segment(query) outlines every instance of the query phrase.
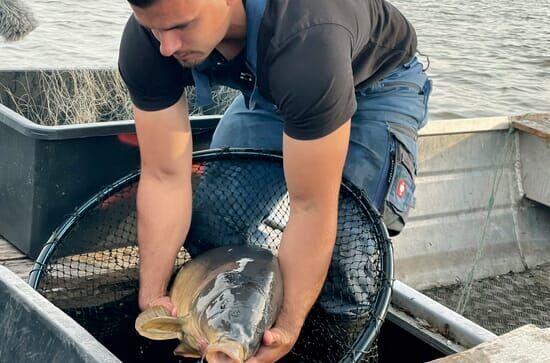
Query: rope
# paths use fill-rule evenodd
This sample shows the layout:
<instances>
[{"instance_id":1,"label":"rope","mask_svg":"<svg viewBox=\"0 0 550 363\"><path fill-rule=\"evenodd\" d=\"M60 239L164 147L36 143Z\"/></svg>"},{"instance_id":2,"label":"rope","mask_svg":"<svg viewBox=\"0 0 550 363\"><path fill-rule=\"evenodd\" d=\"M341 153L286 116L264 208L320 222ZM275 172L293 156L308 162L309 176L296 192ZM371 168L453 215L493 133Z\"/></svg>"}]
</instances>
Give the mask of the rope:
<instances>
[{"instance_id":1,"label":"rope","mask_svg":"<svg viewBox=\"0 0 550 363\"><path fill-rule=\"evenodd\" d=\"M456 312L462 315L464 312L470 298L475 270L480 259L483 254L483 250L485 245L486 234L494 207L495 200L495 196L498 190L505 166L511 161L513 150L512 143L514 139L514 133L515 129L510 128L504 141L503 150L501 154L502 158L495 171L492 188L488 203L487 212L479 242L478 241L476 252L472 266L467 276L465 285L461 293L459 301L457 305Z\"/></svg>"}]
</instances>

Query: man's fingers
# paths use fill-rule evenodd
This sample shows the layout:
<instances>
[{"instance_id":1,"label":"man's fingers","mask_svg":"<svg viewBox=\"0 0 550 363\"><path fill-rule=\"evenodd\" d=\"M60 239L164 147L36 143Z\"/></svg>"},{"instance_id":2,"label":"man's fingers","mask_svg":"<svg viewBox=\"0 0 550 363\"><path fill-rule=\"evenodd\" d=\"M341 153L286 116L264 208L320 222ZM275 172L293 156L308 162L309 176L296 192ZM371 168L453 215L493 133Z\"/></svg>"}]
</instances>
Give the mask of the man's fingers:
<instances>
[{"instance_id":1,"label":"man's fingers","mask_svg":"<svg viewBox=\"0 0 550 363\"><path fill-rule=\"evenodd\" d=\"M164 302L159 302L156 304L154 305L159 305L164 307L170 314L170 315L174 316L174 311L175 307L171 304L163 301Z\"/></svg>"},{"instance_id":2,"label":"man's fingers","mask_svg":"<svg viewBox=\"0 0 550 363\"><path fill-rule=\"evenodd\" d=\"M265 331L263 338L263 344L272 348L281 345L282 341L282 337L280 331L279 332L276 328L274 329Z\"/></svg>"},{"instance_id":3,"label":"man's fingers","mask_svg":"<svg viewBox=\"0 0 550 363\"><path fill-rule=\"evenodd\" d=\"M271 348L264 347L260 348L256 355L245 362L246 363L267 363L267 362L271 363L275 361L278 357L277 356L277 352L276 352Z\"/></svg>"},{"instance_id":4,"label":"man's fingers","mask_svg":"<svg viewBox=\"0 0 550 363\"><path fill-rule=\"evenodd\" d=\"M285 333L285 331L278 328L272 328L272 329L265 331L263 337L263 344L258 351L255 356L246 361L245 363L272 363L280 359L287 354L291 347L289 337Z\"/></svg>"},{"instance_id":5,"label":"man's fingers","mask_svg":"<svg viewBox=\"0 0 550 363\"><path fill-rule=\"evenodd\" d=\"M162 305L167 308L167 309L173 317L176 317L177 315L177 309L175 305L169 301L165 302L164 301Z\"/></svg>"},{"instance_id":6,"label":"man's fingers","mask_svg":"<svg viewBox=\"0 0 550 363\"><path fill-rule=\"evenodd\" d=\"M177 317L177 308L175 304L174 305L169 296L163 296L153 300L149 303L149 307L155 306L156 305L160 305L166 308L171 315L175 317L176 315Z\"/></svg>"},{"instance_id":7,"label":"man's fingers","mask_svg":"<svg viewBox=\"0 0 550 363\"><path fill-rule=\"evenodd\" d=\"M269 346L271 346L275 341L275 337L274 337L272 332L268 330L264 332L263 341L264 345Z\"/></svg>"}]
</instances>

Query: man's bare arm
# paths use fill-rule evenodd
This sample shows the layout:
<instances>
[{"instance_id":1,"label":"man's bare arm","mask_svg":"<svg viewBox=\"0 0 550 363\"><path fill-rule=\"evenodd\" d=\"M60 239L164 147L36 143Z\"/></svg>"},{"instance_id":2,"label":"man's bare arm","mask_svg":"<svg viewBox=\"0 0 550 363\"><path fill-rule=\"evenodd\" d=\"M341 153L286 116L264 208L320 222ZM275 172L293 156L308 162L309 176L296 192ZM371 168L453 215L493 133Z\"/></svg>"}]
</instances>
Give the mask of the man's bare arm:
<instances>
[{"instance_id":1,"label":"man's bare arm","mask_svg":"<svg viewBox=\"0 0 550 363\"><path fill-rule=\"evenodd\" d=\"M285 135L283 144L285 176L289 192L291 209L289 221L285 229L279 255L284 281L284 297L283 310L278 323L292 328L292 324L299 324L299 328L317 298L327 274L336 237L339 190L349 142L350 120L331 134L316 140L304 141L293 139Z\"/></svg>"},{"instance_id":2,"label":"man's bare arm","mask_svg":"<svg viewBox=\"0 0 550 363\"><path fill-rule=\"evenodd\" d=\"M349 119L345 124L325 137L309 141L296 140L284 135L283 142L284 164L285 176L290 198L290 214L279 251L279 258L284 284L284 297L282 309L274 326L264 333L262 346L255 356L245 363L270 363L278 360L288 353L296 342L306 317L317 298L327 274L336 238L339 190L349 142L350 123Z\"/></svg>"},{"instance_id":3,"label":"man's bare arm","mask_svg":"<svg viewBox=\"0 0 550 363\"><path fill-rule=\"evenodd\" d=\"M167 285L173 270L175 258L188 232L191 218L192 195L191 190L191 173L192 141L186 97L182 97L176 104L162 111L147 112L134 107L134 114L141 155L141 173L137 197L137 207L138 235L140 258L140 282L139 303L141 310L149 307L152 302L166 294Z\"/></svg>"}]
</instances>

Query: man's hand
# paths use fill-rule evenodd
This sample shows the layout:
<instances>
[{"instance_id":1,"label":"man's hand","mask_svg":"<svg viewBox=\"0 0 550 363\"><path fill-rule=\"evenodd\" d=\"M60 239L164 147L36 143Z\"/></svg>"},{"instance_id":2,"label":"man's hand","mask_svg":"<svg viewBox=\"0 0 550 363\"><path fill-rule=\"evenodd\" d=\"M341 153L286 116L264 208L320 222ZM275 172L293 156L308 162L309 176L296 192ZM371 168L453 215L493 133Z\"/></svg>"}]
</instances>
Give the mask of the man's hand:
<instances>
[{"instance_id":1,"label":"man's hand","mask_svg":"<svg viewBox=\"0 0 550 363\"><path fill-rule=\"evenodd\" d=\"M299 330L293 330L282 327L278 327L276 325L271 329L266 331L263 336L262 345L255 356L246 361L246 363L270 363L275 362L284 357L292 348L296 342L299 336Z\"/></svg>"}]
</instances>

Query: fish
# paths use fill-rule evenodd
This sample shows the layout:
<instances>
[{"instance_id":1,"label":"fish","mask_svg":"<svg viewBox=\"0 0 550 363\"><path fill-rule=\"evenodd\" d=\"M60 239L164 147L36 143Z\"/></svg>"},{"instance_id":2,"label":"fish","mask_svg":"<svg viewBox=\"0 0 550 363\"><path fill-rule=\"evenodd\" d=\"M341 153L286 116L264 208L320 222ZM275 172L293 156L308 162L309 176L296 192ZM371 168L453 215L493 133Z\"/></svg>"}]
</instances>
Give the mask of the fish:
<instances>
[{"instance_id":1,"label":"fish","mask_svg":"<svg viewBox=\"0 0 550 363\"><path fill-rule=\"evenodd\" d=\"M142 311L135 320L135 328L140 335L153 340L179 339L180 343L174 350L174 355L193 358L202 358L211 363L240 363L255 355L261 344L264 331L272 327L280 311L283 298L283 281L277 257L270 251L261 247L246 245L237 245L213 248L184 263L178 272L168 294L178 310L174 318L164 306L155 306Z\"/></svg>"}]
</instances>

